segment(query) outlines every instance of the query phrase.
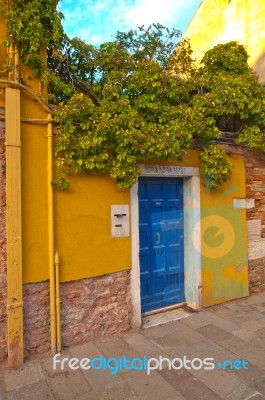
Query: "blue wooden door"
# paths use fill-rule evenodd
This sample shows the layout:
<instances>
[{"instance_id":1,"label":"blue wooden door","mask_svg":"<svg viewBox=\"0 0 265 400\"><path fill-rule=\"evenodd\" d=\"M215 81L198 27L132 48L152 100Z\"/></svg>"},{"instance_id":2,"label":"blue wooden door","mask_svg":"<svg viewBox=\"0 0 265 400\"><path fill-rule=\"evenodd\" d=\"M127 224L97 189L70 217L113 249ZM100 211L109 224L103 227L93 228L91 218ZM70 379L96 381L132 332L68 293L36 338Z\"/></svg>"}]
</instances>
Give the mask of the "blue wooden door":
<instances>
[{"instance_id":1,"label":"blue wooden door","mask_svg":"<svg viewBox=\"0 0 265 400\"><path fill-rule=\"evenodd\" d=\"M184 301L184 251L183 228L183 180L180 178L149 178L141 177L139 181L138 197L139 201L139 227L140 249L140 270L141 292L141 310L143 312L160 308L173 304Z\"/></svg>"}]
</instances>

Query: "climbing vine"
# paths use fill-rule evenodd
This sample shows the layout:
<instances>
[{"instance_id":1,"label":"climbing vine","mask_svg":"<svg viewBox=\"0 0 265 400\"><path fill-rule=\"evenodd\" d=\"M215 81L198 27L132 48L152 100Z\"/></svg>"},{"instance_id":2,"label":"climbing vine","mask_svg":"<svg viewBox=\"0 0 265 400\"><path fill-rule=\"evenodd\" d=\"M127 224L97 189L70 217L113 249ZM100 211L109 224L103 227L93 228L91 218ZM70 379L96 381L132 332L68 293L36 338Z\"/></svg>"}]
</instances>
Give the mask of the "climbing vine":
<instances>
[{"instance_id":1,"label":"climbing vine","mask_svg":"<svg viewBox=\"0 0 265 400\"><path fill-rule=\"evenodd\" d=\"M188 149L194 146L200 150L201 171L209 188L215 189L230 178L233 167L229 161L222 145L224 129L218 124L224 116L237 120L237 127L232 134L228 132L229 140L265 151L265 92L257 77L247 63L248 56L243 46L235 42L219 45L206 52L200 64L194 62L192 50L187 40L180 40L181 33L175 29L171 31L159 24L154 24L147 28L143 27L126 33L118 32L113 40L96 47L77 38L69 39L63 32L61 25L62 16L56 9L57 1L27 0L13 0L13 10L2 9L7 22L7 45L14 40L18 41L23 62L39 73L48 86L50 104L54 105L57 128L56 144L57 176L54 183L64 189L68 187L67 176L78 173L105 173L111 176L119 188L130 188L139 174L138 163L147 159L182 160ZM43 60L40 55L41 46L47 47L47 59Z\"/></svg>"},{"instance_id":2,"label":"climbing vine","mask_svg":"<svg viewBox=\"0 0 265 400\"><path fill-rule=\"evenodd\" d=\"M0 11L4 16L7 28L7 36L4 45L8 46L16 41L19 43L19 48L20 54L24 63L32 68L35 73L40 73L46 67L46 63L40 53L41 47L52 48L60 48L63 35L63 30L61 21L64 15L57 10L58 0L12 0L12 7L7 0L2 0L0 4Z\"/></svg>"}]
</instances>

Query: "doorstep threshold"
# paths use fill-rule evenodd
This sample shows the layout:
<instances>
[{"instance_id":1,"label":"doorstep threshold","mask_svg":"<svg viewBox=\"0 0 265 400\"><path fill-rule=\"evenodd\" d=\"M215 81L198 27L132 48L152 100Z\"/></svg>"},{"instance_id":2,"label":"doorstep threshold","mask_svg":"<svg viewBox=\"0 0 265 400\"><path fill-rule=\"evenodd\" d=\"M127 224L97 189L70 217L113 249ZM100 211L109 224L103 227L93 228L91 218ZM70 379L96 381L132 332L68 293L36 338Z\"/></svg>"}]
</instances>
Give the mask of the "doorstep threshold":
<instances>
[{"instance_id":1,"label":"doorstep threshold","mask_svg":"<svg viewBox=\"0 0 265 400\"><path fill-rule=\"evenodd\" d=\"M142 314L141 329L146 329L155 326L178 320L189 316L194 314L194 310L189 310L185 302L155 310L147 312Z\"/></svg>"},{"instance_id":2,"label":"doorstep threshold","mask_svg":"<svg viewBox=\"0 0 265 400\"><path fill-rule=\"evenodd\" d=\"M170 310L183 307L186 305L186 302L180 302L182 303L177 303L172 305L157 309L145 312L141 314L143 318L144 317L147 316L164 312Z\"/></svg>"}]
</instances>

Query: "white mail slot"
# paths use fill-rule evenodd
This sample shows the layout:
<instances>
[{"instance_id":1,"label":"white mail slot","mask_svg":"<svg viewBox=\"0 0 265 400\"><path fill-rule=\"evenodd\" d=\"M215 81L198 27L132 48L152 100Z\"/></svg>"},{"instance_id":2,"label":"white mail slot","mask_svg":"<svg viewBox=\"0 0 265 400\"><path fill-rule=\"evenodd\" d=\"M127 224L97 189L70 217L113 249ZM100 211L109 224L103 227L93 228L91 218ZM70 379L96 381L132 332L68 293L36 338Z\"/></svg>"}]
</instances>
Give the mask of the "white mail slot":
<instances>
[{"instance_id":1,"label":"white mail slot","mask_svg":"<svg viewBox=\"0 0 265 400\"><path fill-rule=\"evenodd\" d=\"M128 237L130 233L129 232L129 205L111 205L111 233L112 237Z\"/></svg>"}]
</instances>

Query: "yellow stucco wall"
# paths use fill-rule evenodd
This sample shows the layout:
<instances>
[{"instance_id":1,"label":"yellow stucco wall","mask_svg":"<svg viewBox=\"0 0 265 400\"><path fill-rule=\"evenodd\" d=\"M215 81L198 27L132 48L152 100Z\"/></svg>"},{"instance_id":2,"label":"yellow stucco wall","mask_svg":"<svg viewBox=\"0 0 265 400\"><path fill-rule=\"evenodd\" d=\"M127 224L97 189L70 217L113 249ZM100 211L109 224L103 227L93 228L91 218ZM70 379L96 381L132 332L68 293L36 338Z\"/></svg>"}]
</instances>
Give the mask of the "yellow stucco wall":
<instances>
[{"instance_id":1,"label":"yellow stucco wall","mask_svg":"<svg viewBox=\"0 0 265 400\"><path fill-rule=\"evenodd\" d=\"M47 223L48 219L47 192L47 127L38 125L32 125L23 123L22 126L21 138L22 142L22 232L23 282L36 281L41 281L48 278L48 232ZM27 111L21 115L35 116L34 109L34 104L29 98L28 103ZM42 117L46 117L45 112ZM24 103L22 98L22 104Z\"/></svg>"},{"instance_id":2,"label":"yellow stucco wall","mask_svg":"<svg viewBox=\"0 0 265 400\"><path fill-rule=\"evenodd\" d=\"M61 272L61 279L64 281L105 274L130 268L131 264L130 249L130 237L116 238L112 238L111 233L111 205L129 204L129 191L118 191L114 185L110 178L102 176L84 176L72 176L70 190L66 192L55 190L55 234L56 248L59 252L60 256Z\"/></svg>"},{"instance_id":3,"label":"yellow stucco wall","mask_svg":"<svg viewBox=\"0 0 265 400\"><path fill-rule=\"evenodd\" d=\"M60 255L60 261L61 281L66 281L95 276L131 268L131 238L111 238L111 217L110 210L111 204L130 204L129 191L118 191L110 178L103 176L84 175L71 177L71 190L64 192L55 190L55 246ZM233 198L245 198L245 178L243 157L234 154L230 159L234 166L232 179L216 192L209 192L205 187L201 178L201 207L203 306L209 306L233 298L248 295L246 221L245 210L233 208ZM24 142L24 152L30 156L23 164L23 175L28 178L23 180L24 190L23 213L24 219L23 244L24 282L41 281L48 278L47 245L47 213L45 177L45 137L39 132L31 132L23 136L32 138ZM183 163L175 162L151 161L162 165L169 164L192 166L199 166L198 151L189 151Z\"/></svg>"},{"instance_id":4,"label":"yellow stucco wall","mask_svg":"<svg viewBox=\"0 0 265 400\"><path fill-rule=\"evenodd\" d=\"M71 177L71 189L65 192L55 190L55 248L59 251L60 259L61 282L105 274L131 268L131 238L111 238L111 219L110 210L111 204L130 204L129 191L118 191L111 179L105 176L84 175ZM232 179L216 192L206 191L201 178L202 253L203 306L214 304L232 298L248 295L246 223L245 210L233 209L233 198L245 198L245 185L244 164L241 156L232 156L231 161L234 166ZM22 200L23 282L36 282L48 279L49 275L48 265L47 198L47 127L22 123ZM39 105L23 94L22 101L22 117L46 118L46 113L41 110ZM189 151L183 163L173 162L174 165L199 166L198 151ZM224 241L229 243L229 249L220 247ZM235 231L231 247L229 238ZM154 161L160 164L171 164L161 161ZM211 235L216 236L213 242Z\"/></svg>"},{"instance_id":5,"label":"yellow stucco wall","mask_svg":"<svg viewBox=\"0 0 265 400\"><path fill-rule=\"evenodd\" d=\"M265 32L264 28L265 14L265 0L203 0L183 36L190 38L192 47L195 52L196 59L201 59L205 51L220 43L225 43L232 40L236 40L245 45L250 56L249 63L258 74L261 81L265 82Z\"/></svg>"},{"instance_id":6,"label":"yellow stucco wall","mask_svg":"<svg viewBox=\"0 0 265 400\"><path fill-rule=\"evenodd\" d=\"M235 155L231 157L231 161L234 166L232 179L223 185L217 192L211 193L206 190L202 187L201 196L201 205L202 263L202 303L204 307L223 302L235 298L243 297L248 295L248 272L246 210L239 208L234 208L233 199L244 199L246 195L245 190L245 173L243 156Z\"/></svg>"}]
</instances>

